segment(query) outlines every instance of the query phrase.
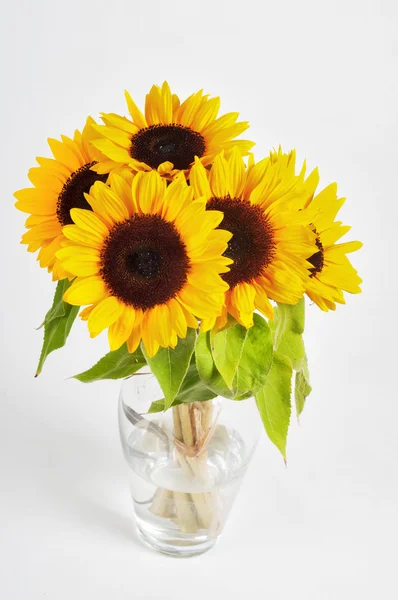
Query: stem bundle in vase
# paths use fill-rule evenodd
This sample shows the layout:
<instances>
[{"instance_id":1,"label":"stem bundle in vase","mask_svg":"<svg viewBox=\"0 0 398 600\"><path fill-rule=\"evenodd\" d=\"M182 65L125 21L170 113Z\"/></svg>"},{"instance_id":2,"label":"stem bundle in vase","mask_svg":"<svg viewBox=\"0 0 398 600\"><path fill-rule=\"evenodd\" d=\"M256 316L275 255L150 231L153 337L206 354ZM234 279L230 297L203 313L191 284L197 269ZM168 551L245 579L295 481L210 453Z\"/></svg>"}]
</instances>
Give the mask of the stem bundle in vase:
<instances>
[{"instance_id":1,"label":"stem bundle in vase","mask_svg":"<svg viewBox=\"0 0 398 600\"><path fill-rule=\"evenodd\" d=\"M207 461L207 452L204 445L209 438L212 428L213 402L210 400L206 402L194 402L190 404L182 404L172 408L174 425L175 451L176 458L183 471L188 487L191 482L198 481L204 487L210 485ZM194 492L183 492L167 490L160 488L155 494L150 510L158 516L172 519L183 533L195 533L201 529L210 530L216 533L218 527L217 504L217 496L214 491Z\"/></svg>"}]
</instances>

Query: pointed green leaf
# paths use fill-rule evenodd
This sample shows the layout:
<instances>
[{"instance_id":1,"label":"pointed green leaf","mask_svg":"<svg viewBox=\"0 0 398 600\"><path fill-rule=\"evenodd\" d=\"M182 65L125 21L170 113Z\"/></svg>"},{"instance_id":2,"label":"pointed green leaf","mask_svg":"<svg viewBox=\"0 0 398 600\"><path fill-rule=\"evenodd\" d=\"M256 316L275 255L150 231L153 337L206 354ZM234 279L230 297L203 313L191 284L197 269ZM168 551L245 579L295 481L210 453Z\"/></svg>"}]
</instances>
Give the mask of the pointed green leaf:
<instances>
[{"instance_id":1,"label":"pointed green leaf","mask_svg":"<svg viewBox=\"0 0 398 600\"><path fill-rule=\"evenodd\" d=\"M211 347L211 332L199 332L195 350L195 355L197 370L200 377L204 384L217 395L227 398L232 398L232 393L226 384L214 363Z\"/></svg>"},{"instance_id":2,"label":"pointed green leaf","mask_svg":"<svg viewBox=\"0 0 398 600\"><path fill-rule=\"evenodd\" d=\"M311 387L309 383L309 374L307 358L303 339L303 335L305 323L305 303L303 298L295 305L289 305L279 304L275 312L275 319L270 324L274 337L274 347L280 353L286 356L291 360L293 367L296 372L295 385L295 399L297 415L300 416L304 408L306 397L311 393Z\"/></svg>"},{"instance_id":3,"label":"pointed green leaf","mask_svg":"<svg viewBox=\"0 0 398 600\"><path fill-rule=\"evenodd\" d=\"M297 416L299 417L303 411L306 399L310 393L312 389L309 380L309 375L307 363L305 359L305 364L302 370L296 373L295 382L295 400Z\"/></svg>"},{"instance_id":4,"label":"pointed green leaf","mask_svg":"<svg viewBox=\"0 0 398 600\"><path fill-rule=\"evenodd\" d=\"M256 402L266 431L269 438L276 446L280 451L286 461L286 444L291 412L291 389L292 367L291 362L289 358L274 351L273 363L268 375L267 382L263 389L256 396Z\"/></svg>"},{"instance_id":5,"label":"pointed green leaf","mask_svg":"<svg viewBox=\"0 0 398 600\"><path fill-rule=\"evenodd\" d=\"M66 312L66 308L67 304L63 300L63 296L65 292L70 286L72 282L67 279L65 279L58 282L55 293L52 307L50 309L47 313L44 320L43 325L50 322L52 320L64 316Z\"/></svg>"},{"instance_id":6,"label":"pointed green leaf","mask_svg":"<svg viewBox=\"0 0 398 600\"><path fill-rule=\"evenodd\" d=\"M274 320L269 323L274 336L274 347L280 354L289 357L295 370L300 371L305 357L305 350L302 335L304 331L305 319L305 308L304 297L295 305L278 304L275 313Z\"/></svg>"},{"instance_id":7,"label":"pointed green leaf","mask_svg":"<svg viewBox=\"0 0 398 600\"><path fill-rule=\"evenodd\" d=\"M184 402L190 403L200 401L206 401L215 398L217 395L208 388L200 378L195 363L191 362L188 371L179 391L173 402L173 407ZM164 411L165 406L165 402L163 398L152 403L148 413Z\"/></svg>"},{"instance_id":8,"label":"pointed green leaf","mask_svg":"<svg viewBox=\"0 0 398 600\"><path fill-rule=\"evenodd\" d=\"M86 371L74 376L74 378L84 383L93 383L91 382L107 379L111 379L115 380L133 375L147 363L139 347L134 353L129 353L126 343L117 350L108 353L102 358L92 367Z\"/></svg>"},{"instance_id":9,"label":"pointed green leaf","mask_svg":"<svg viewBox=\"0 0 398 600\"><path fill-rule=\"evenodd\" d=\"M170 348L160 348L156 354L152 358L147 355L143 346L142 347L143 353L152 372L157 379L165 397L165 409L167 410L172 404L180 389L182 383L187 373L195 346L196 340L196 329L188 329L186 338L179 340L177 345L174 349Z\"/></svg>"},{"instance_id":10,"label":"pointed green leaf","mask_svg":"<svg viewBox=\"0 0 398 600\"><path fill-rule=\"evenodd\" d=\"M248 332L247 329L236 323L235 325L219 332L214 337L212 352L215 365L229 388L233 390L233 381L236 373Z\"/></svg>"},{"instance_id":11,"label":"pointed green leaf","mask_svg":"<svg viewBox=\"0 0 398 600\"><path fill-rule=\"evenodd\" d=\"M247 329L238 323L226 330L218 333L214 336L213 358L216 367L228 385L232 390L234 399L250 392L253 395L265 385L272 362L273 349L272 334L266 321L258 314L253 315L254 322L253 326Z\"/></svg>"},{"instance_id":12,"label":"pointed green leaf","mask_svg":"<svg viewBox=\"0 0 398 600\"><path fill-rule=\"evenodd\" d=\"M58 282L52 306L46 316L44 323L44 339L40 357L35 377L39 375L48 356L52 352L64 346L74 321L79 311L79 307L69 305L62 300L62 296L71 284L67 279Z\"/></svg>"},{"instance_id":13,"label":"pointed green leaf","mask_svg":"<svg viewBox=\"0 0 398 600\"><path fill-rule=\"evenodd\" d=\"M269 327L266 321L259 314L253 314L254 325L246 331L245 339L241 349L240 357L233 382L234 396L240 396L250 391L253 395L262 389L266 383L268 374L272 364L273 356L273 350L272 335Z\"/></svg>"}]
</instances>

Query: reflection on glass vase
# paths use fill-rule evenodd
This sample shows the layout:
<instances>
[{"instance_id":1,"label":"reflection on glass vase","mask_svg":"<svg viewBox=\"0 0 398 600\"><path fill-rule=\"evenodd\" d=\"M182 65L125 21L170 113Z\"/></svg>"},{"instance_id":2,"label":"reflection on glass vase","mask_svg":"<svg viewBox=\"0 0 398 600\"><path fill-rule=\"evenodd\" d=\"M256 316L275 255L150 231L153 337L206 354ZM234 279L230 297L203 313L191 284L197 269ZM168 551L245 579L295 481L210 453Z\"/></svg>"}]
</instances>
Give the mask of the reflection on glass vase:
<instances>
[{"instance_id":1,"label":"reflection on glass vase","mask_svg":"<svg viewBox=\"0 0 398 600\"><path fill-rule=\"evenodd\" d=\"M204 402L183 403L164 412L149 413L150 405L164 396L156 379L150 372L136 374L123 382L119 405L119 420L121 440L124 454L130 468L130 485L137 526L141 537L146 544L164 553L176 556L190 556L202 553L213 546L222 532L227 518L256 445L261 431L261 422L254 399L250 398L239 402L218 397Z\"/></svg>"}]
</instances>

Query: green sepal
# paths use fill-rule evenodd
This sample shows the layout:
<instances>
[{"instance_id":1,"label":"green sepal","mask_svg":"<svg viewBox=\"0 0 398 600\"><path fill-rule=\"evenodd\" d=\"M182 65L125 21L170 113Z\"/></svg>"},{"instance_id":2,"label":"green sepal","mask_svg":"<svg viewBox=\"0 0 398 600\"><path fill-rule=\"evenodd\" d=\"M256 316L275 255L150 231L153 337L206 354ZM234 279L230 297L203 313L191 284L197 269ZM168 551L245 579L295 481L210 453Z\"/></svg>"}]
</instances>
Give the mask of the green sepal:
<instances>
[{"instance_id":1,"label":"green sepal","mask_svg":"<svg viewBox=\"0 0 398 600\"><path fill-rule=\"evenodd\" d=\"M130 376L147 364L140 347L133 353L129 353L127 345L123 344L119 349L108 353L103 357L91 368L73 377L83 383L90 383L101 380L108 379L116 380Z\"/></svg>"},{"instance_id":2,"label":"green sepal","mask_svg":"<svg viewBox=\"0 0 398 600\"><path fill-rule=\"evenodd\" d=\"M63 301L63 296L65 292L70 286L72 281L65 279L58 282L56 289L52 306L47 313L43 323L44 327L44 338L40 357L35 376L37 377L41 372L44 364L49 354L65 345L67 339L73 324L79 311L79 307L73 306Z\"/></svg>"},{"instance_id":3,"label":"green sepal","mask_svg":"<svg viewBox=\"0 0 398 600\"><path fill-rule=\"evenodd\" d=\"M152 357L148 356L143 345L141 345L143 353L152 372L156 377L163 392L165 400L165 405L164 409L167 410L172 405L174 400L179 392L183 381L187 373L195 347L197 333L195 329L189 328L185 339L179 339L175 348L160 348L156 354Z\"/></svg>"},{"instance_id":4,"label":"green sepal","mask_svg":"<svg viewBox=\"0 0 398 600\"><path fill-rule=\"evenodd\" d=\"M257 406L259 411L267 434L270 439L280 451L286 462L286 447L287 437L291 414L291 393L292 365L289 358L274 351L273 361L272 366L268 374L267 381L263 389L255 395Z\"/></svg>"}]
</instances>

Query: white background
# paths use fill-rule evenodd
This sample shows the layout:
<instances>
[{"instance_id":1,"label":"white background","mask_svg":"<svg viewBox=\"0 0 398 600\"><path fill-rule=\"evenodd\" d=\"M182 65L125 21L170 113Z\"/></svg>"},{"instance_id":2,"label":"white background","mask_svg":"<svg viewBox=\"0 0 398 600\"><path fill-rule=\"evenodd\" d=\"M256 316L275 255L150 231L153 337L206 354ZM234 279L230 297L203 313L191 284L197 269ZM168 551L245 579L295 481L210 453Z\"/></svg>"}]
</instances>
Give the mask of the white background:
<instances>
[{"instance_id":1,"label":"white background","mask_svg":"<svg viewBox=\"0 0 398 600\"><path fill-rule=\"evenodd\" d=\"M2 345L0 423L1 501L0 595L3 600L80 600L260 598L307 600L397 599L397 466L398 450L396 385L397 219L397 126L398 8L393 0L278 1L91 1L13 0L2 7L0 45L2 75L0 148L2 153L1 292ZM320 168L322 186L337 180L340 193L348 198L341 217L353 227L348 239L363 239L365 246L352 258L364 279L363 295L352 297L334 313L324 314L314 305L308 308L306 340L314 388L299 427L293 419L288 448L288 469L264 434L219 546L199 558L181 561L155 554L140 545L134 531L125 467L119 445L116 414L118 382L106 382L86 386L65 378L90 366L107 350L105 335L92 342L83 323L76 324L66 349L51 355L40 378L33 377L43 335L35 330L52 300L53 288L48 276L19 243L25 217L13 208L13 191L29 184L25 175L37 155L48 156L46 139L81 128L88 113L125 112L123 90L127 87L140 104L151 84L166 79L182 98L199 89L222 97L222 111L237 110L251 122L250 138L257 141L256 156L260 159L272 146L296 147L300 159Z\"/></svg>"}]
</instances>

